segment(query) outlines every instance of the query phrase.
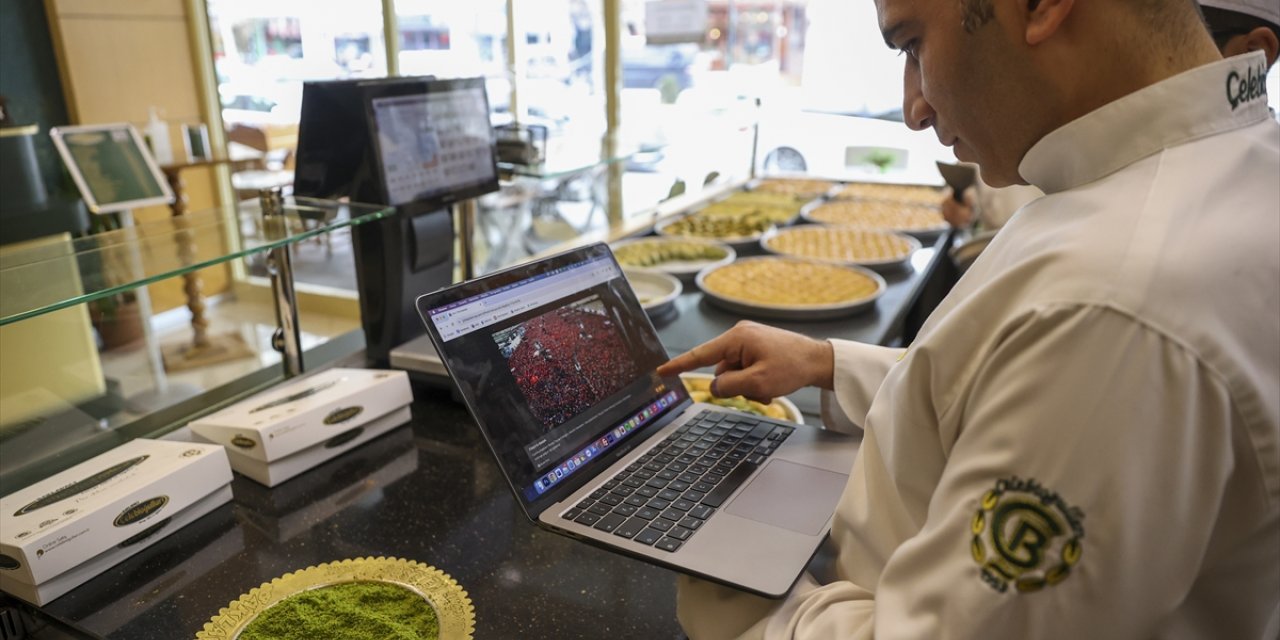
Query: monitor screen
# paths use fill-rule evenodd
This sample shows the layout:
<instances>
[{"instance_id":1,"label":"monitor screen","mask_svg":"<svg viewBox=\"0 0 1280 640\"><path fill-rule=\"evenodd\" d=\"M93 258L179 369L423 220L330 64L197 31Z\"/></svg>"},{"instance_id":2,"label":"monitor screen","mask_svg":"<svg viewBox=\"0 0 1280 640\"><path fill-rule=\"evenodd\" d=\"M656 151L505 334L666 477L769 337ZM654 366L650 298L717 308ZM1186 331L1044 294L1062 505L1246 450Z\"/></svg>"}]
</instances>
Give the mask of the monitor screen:
<instances>
[{"instance_id":1,"label":"monitor screen","mask_svg":"<svg viewBox=\"0 0 1280 640\"><path fill-rule=\"evenodd\" d=\"M347 197L358 202L389 204L383 197L372 150L366 108L369 97L400 93L423 93L428 76L304 82L296 155L294 195L329 199Z\"/></svg>"},{"instance_id":2,"label":"monitor screen","mask_svg":"<svg viewBox=\"0 0 1280 640\"><path fill-rule=\"evenodd\" d=\"M395 91L396 95L370 95L368 107L386 203L394 205L422 202L444 205L498 190L494 136L489 117L489 108L483 77L427 81L423 87L425 91Z\"/></svg>"},{"instance_id":3,"label":"monitor screen","mask_svg":"<svg viewBox=\"0 0 1280 640\"><path fill-rule=\"evenodd\" d=\"M55 127L50 134L77 187L90 210L95 213L106 213L172 202L174 197L165 178L149 153L144 150L144 143L134 127L128 123Z\"/></svg>"}]
</instances>

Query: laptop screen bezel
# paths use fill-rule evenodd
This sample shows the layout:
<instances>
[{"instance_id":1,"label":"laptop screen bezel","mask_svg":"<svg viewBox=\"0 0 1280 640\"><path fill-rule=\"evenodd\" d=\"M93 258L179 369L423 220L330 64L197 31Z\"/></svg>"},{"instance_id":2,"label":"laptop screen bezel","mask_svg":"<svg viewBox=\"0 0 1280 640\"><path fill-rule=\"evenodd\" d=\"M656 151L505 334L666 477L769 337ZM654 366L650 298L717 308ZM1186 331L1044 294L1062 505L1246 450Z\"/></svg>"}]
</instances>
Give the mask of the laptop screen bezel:
<instances>
[{"instance_id":1,"label":"laptop screen bezel","mask_svg":"<svg viewBox=\"0 0 1280 640\"><path fill-rule=\"evenodd\" d=\"M679 379L673 376L664 380L674 389L679 389L680 399L655 420L644 425L605 454L587 462L581 471L552 487L531 502L523 498L523 487L499 455L488 427L478 417L474 398L468 389L458 384L459 394L468 408L519 505L530 519L536 522L543 511L570 496L608 467L641 445L683 412L692 402ZM419 296L415 304L430 338L451 378L454 372L440 333L430 318L431 309L469 298L505 285L519 281L556 268L606 256L613 263L621 277L621 269L607 244L596 243L523 264ZM628 313L636 313L646 328L656 336L656 330L629 285L625 291Z\"/></svg>"}]
</instances>

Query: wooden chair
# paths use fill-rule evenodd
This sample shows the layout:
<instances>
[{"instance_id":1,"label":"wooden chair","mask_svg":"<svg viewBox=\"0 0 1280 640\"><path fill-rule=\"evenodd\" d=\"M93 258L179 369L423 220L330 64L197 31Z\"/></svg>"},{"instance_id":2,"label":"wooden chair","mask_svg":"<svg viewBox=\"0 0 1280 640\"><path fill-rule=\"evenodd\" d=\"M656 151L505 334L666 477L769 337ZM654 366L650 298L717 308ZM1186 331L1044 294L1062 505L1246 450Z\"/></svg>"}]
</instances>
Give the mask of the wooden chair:
<instances>
[{"instance_id":1,"label":"wooden chair","mask_svg":"<svg viewBox=\"0 0 1280 640\"><path fill-rule=\"evenodd\" d=\"M238 143L262 153L262 157L255 167L233 172L232 177L232 184L238 200L256 198L260 189L281 187L288 191L293 182L293 172L286 168L293 151L287 148L271 149L265 129L235 123L227 132L228 141Z\"/></svg>"}]
</instances>

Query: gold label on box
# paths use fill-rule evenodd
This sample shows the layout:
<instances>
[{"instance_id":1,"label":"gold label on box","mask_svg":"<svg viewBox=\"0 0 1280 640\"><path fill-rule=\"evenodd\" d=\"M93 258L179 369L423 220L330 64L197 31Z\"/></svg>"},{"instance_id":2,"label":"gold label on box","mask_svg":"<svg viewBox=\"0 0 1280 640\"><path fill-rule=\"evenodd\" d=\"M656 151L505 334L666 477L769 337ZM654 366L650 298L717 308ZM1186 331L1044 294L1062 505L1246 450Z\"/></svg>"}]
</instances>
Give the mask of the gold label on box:
<instances>
[{"instance_id":1,"label":"gold label on box","mask_svg":"<svg viewBox=\"0 0 1280 640\"><path fill-rule=\"evenodd\" d=\"M231 444L240 448L247 449L251 449L256 445L256 441L244 435L237 435L231 439Z\"/></svg>"},{"instance_id":2,"label":"gold label on box","mask_svg":"<svg viewBox=\"0 0 1280 640\"><path fill-rule=\"evenodd\" d=\"M126 539L119 544L116 548L125 548L146 540L167 526L173 518L165 518L165 519L141 532Z\"/></svg>"},{"instance_id":3,"label":"gold label on box","mask_svg":"<svg viewBox=\"0 0 1280 640\"><path fill-rule=\"evenodd\" d=\"M5 570L15 570L21 567L21 563L15 558L8 555L0 554L0 569Z\"/></svg>"},{"instance_id":4,"label":"gold label on box","mask_svg":"<svg viewBox=\"0 0 1280 640\"><path fill-rule=\"evenodd\" d=\"M169 500L168 496L159 496L143 501L130 506L117 516L113 522L114 527L123 527L142 520L164 508L167 504Z\"/></svg>"},{"instance_id":5,"label":"gold label on box","mask_svg":"<svg viewBox=\"0 0 1280 640\"><path fill-rule=\"evenodd\" d=\"M349 407L336 409L324 418L323 423L327 425L335 425L352 419L364 411L362 406L353 406Z\"/></svg>"}]
</instances>

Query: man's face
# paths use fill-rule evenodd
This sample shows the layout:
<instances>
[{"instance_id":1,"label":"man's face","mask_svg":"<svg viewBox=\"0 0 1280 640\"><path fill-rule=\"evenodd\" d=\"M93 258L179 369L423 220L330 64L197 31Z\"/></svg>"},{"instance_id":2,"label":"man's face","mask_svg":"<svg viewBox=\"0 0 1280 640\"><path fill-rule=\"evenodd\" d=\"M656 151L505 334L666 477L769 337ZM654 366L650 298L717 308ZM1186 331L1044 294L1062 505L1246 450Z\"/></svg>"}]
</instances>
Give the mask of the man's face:
<instances>
[{"instance_id":1,"label":"man's face","mask_svg":"<svg viewBox=\"0 0 1280 640\"><path fill-rule=\"evenodd\" d=\"M972 11L966 0L875 0L884 37L889 45L905 53L903 116L908 126L919 131L932 126L941 143L952 146L958 159L980 164L984 181L994 187L1023 182L1016 169L1023 155L1030 146L1025 98L1017 92L1027 65L1021 63L1015 27L1001 20L1000 11L1013 5L994 6L994 16ZM1003 0L989 0L993 5Z\"/></svg>"}]
</instances>

